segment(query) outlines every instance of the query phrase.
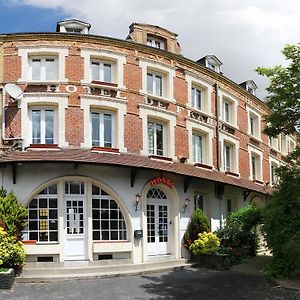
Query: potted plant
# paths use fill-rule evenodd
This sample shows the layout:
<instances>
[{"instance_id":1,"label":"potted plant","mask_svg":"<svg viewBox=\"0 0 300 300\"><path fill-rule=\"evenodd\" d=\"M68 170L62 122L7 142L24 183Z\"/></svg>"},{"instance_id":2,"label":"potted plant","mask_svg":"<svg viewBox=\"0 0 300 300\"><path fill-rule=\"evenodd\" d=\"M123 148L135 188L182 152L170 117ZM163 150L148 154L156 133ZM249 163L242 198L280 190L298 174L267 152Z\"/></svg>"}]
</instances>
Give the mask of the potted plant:
<instances>
[{"instance_id":1,"label":"potted plant","mask_svg":"<svg viewBox=\"0 0 300 300\"><path fill-rule=\"evenodd\" d=\"M220 241L218 237L214 233L206 231L202 233L199 233L198 238L193 242L189 248L192 254L191 262L202 267L210 268L220 270L228 269L230 267L227 263L227 254L219 254L218 251L220 245Z\"/></svg>"},{"instance_id":2,"label":"potted plant","mask_svg":"<svg viewBox=\"0 0 300 300\"><path fill-rule=\"evenodd\" d=\"M14 269L10 268L0 268L0 289L10 289L14 283L15 275Z\"/></svg>"}]
</instances>

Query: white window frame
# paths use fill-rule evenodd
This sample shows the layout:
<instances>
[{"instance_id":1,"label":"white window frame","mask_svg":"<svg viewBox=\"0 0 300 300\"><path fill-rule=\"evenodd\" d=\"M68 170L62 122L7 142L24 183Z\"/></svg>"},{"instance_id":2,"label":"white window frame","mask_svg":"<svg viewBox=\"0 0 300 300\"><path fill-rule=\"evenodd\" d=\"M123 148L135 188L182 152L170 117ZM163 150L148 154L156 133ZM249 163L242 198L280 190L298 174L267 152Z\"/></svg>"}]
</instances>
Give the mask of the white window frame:
<instances>
[{"instance_id":1,"label":"white window frame","mask_svg":"<svg viewBox=\"0 0 300 300\"><path fill-rule=\"evenodd\" d=\"M115 62L106 60L106 61L95 58L91 58L90 65L91 77L91 81L96 81L112 83L116 83L115 70L116 66ZM92 68L92 64L94 63L98 63L99 65L99 79L93 79ZM105 76L104 71L104 65L110 65L111 69L111 76L110 81L106 81L104 80Z\"/></svg>"},{"instance_id":2,"label":"white window frame","mask_svg":"<svg viewBox=\"0 0 300 300\"><path fill-rule=\"evenodd\" d=\"M147 135L148 153L149 155L166 156L167 150L166 134L167 130L166 128L166 124L160 121L153 119L152 120L151 118L147 120ZM162 154L158 154L157 151L158 151L157 146L157 125L163 126L162 127L162 132L163 136L162 145L163 149L162 150L163 153ZM153 149L154 153L150 153L149 148L150 150L149 140L148 129L148 125L149 123L153 123L154 127L153 137L154 141L154 145Z\"/></svg>"},{"instance_id":3,"label":"white window frame","mask_svg":"<svg viewBox=\"0 0 300 300\"><path fill-rule=\"evenodd\" d=\"M279 168L281 164L280 161L277 160L271 157L269 157L270 169L270 185L272 186L276 184L278 180L278 178L276 174L272 174L273 168L271 167ZM272 177L274 177L274 181L273 179Z\"/></svg>"},{"instance_id":4,"label":"white window frame","mask_svg":"<svg viewBox=\"0 0 300 300\"><path fill-rule=\"evenodd\" d=\"M65 59L68 55L68 46L38 46L27 46L23 47L23 46L18 47L18 53L21 58L21 77L17 82L36 83L34 82L41 83L63 83L67 82L65 71ZM41 78L41 80L32 80L31 74L31 58L40 58L41 57L56 58L57 62L57 67L58 71L57 79L49 80L45 80Z\"/></svg>"},{"instance_id":5,"label":"white window frame","mask_svg":"<svg viewBox=\"0 0 300 300\"><path fill-rule=\"evenodd\" d=\"M220 137L221 149L220 153L221 159L221 164L222 168L220 169L224 172L227 172L225 168L224 155L224 144L231 144L232 146L232 163L231 167L232 167L230 172L240 175L239 170L239 155L238 151L239 147L239 141L236 137L230 136L225 133L220 133Z\"/></svg>"},{"instance_id":6,"label":"white window frame","mask_svg":"<svg viewBox=\"0 0 300 300\"><path fill-rule=\"evenodd\" d=\"M57 81L58 79L58 60L57 56L30 56L29 59L30 79L33 81L40 81L44 82L49 81ZM55 78L49 79L45 78L47 77L47 69L48 71L47 62L49 60L53 60L53 66L55 70L54 70L56 74ZM39 72L39 78L33 78L33 68L34 60L38 60L40 61Z\"/></svg>"},{"instance_id":7,"label":"white window frame","mask_svg":"<svg viewBox=\"0 0 300 300\"><path fill-rule=\"evenodd\" d=\"M115 148L119 149L120 152L128 152L124 144L124 136L125 132L124 127L124 117L126 114L127 106L126 108L127 101L120 99L105 99L105 97L88 95L80 95L81 104L80 107L83 111L84 115L84 142L80 144L82 148L92 148L91 113L92 110L107 111L114 112L114 128L116 128L113 135L114 147Z\"/></svg>"},{"instance_id":8,"label":"white window frame","mask_svg":"<svg viewBox=\"0 0 300 300\"><path fill-rule=\"evenodd\" d=\"M165 75L160 73L154 72L156 71L149 70L147 73L147 93L152 96L161 98L165 96L165 88L166 82ZM161 86L160 90L161 94L157 94L157 79L160 78L161 82ZM148 77L150 75L152 76L152 80L151 87L153 92L151 93L149 92Z\"/></svg>"},{"instance_id":9,"label":"white window frame","mask_svg":"<svg viewBox=\"0 0 300 300\"><path fill-rule=\"evenodd\" d=\"M119 89L125 89L123 78L123 68L126 63L126 53L119 53L107 50L98 50L87 48L81 48L81 56L84 61L84 79L80 81L82 84L89 85L92 80L91 67L91 63L93 60L106 63L105 62L113 64L112 77L113 78L112 82L117 84Z\"/></svg>"},{"instance_id":10,"label":"white window frame","mask_svg":"<svg viewBox=\"0 0 300 300\"><path fill-rule=\"evenodd\" d=\"M192 159L194 163L196 163L205 164L206 160L206 138L205 134L198 132L194 131L193 133L192 131L192 150L193 148L192 155ZM194 135L197 139L201 140L201 144L199 145L194 143Z\"/></svg>"},{"instance_id":11,"label":"white window frame","mask_svg":"<svg viewBox=\"0 0 300 300\"><path fill-rule=\"evenodd\" d=\"M46 130L45 113L48 109L49 110L53 111L54 115L54 119L53 121L54 125L53 132L53 137L54 141L52 144L57 144L57 140L58 132L57 128L58 128L57 107L53 106L30 106L29 109L29 121L30 119L29 126L29 136L30 134L29 140L31 140L31 144L38 145L38 144L42 144L51 145L51 144L46 144L46 140L45 136ZM41 142L39 143L33 143L33 139L32 134L33 130L32 111L40 111L40 118L41 116L40 123L40 136Z\"/></svg>"},{"instance_id":12,"label":"white window frame","mask_svg":"<svg viewBox=\"0 0 300 300\"><path fill-rule=\"evenodd\" d=\"M167 49L166 48L166 44L164 40L160 38L156 37L154 37L150 35L151 36L147 36L147 44L148 46L163 50Z\"/></svg>"},{"instance_id":13,"label":"white window frame","mask_svg":"<svg viewBox=\"0 0 300 300\"><path fill-rule=\"evenodd\" d=\"M155 62L151 60L141 59L140 60L140 66L142 69L142 88L140 91L141 94L164 101L165 102L174 102L175 104L173 89L174 89L173 84L174 79L176 76L175 68L164 64L159 62ZM148 93L147 88L147 73L153 73L163 76L163 86L162 97L151 94Z\"/></svg>"},{"instance_id":14,"label":"white window frame","mask_svg":"<svg viewBox=\"0 0 300 300\"><path fill-rule=\"evenodd\" d=\"M98 113L100 117L99 123L99 131L100 145L92 145L92 147L98 147L111 148L115 148L115 135L116 137L115 130L115 112L113 111L105 110L93 109L92 107L90 114L91 114L90 119L91 133L92 135L92 113ZM112 124L111 135L112 140L111 143L112 143L111 147L106 147L104 144L104 132L105 128L104 123L104 115L107 114L111 115L111 120ZM92 141L92 136L91 139Z\"/></svg>"},{"instance_id":15,"label":"white window frame","mask_svg":"<svg viewBox=\"0 0 300 300\"><path fill-rule=\"evenodd\" d=\"M279 139L277 135L277 137L273 137L269 136L269 146L275 150L278 151L279 149Z\"/></svg>"},{"instance_id":16,"label":"white window frame","mask_svg":"<svg viewBox=\"0 0 300 300\"><path fill-rule=\"evenodd\" d=\"M211 103L212 85L213 83L201 79L194 74L190 73L189 73L187 74L186 75L186 80L188 84L188 100L187 107L193 110L200 111L210 116L212 115L211 108ZM192 89L193 87L198 89L202 91L202 105L201 109L199 109L195 107L193 107L192 102Z\"/></svg>"},{"instance_id":17,"label":"white window frame","mask_svg":"<svg viewBox=\"0 0 300 300\"><path fill-rule=\"evenodd\" d=\"M142 121L143 139L143 148L141 151L141 155L149 156L148 147L148 120L156 120L162 122L165 126L166 129L165 134L165 156L170 158L175 159L175 134L176 120L177 114L173 112L168 111L158 108L149 106L144 104L139 104L140 112L140 117Z\"/></svg>"},{"instance_id":18,"label":"white window frame","mask_svg":"<svg viewBox=\"0 0 300 300\"><path fill-rule=\"evenodd\" d=\"M254 109L248 106L247 105L246 109L248 117L248 131L247 131L249 135L254 137L260 141L261 141L261 117L262 117L260 113ZM253 118L254 122L254 131L252 135L251 128L251 117Z\"/></svg>"},{"instance_id":19,"label":"white window frame","mask_svg":"<svg viewBox=\"0 0 300 300\"><path fill-rule=\"evenodd\" d=\"M23 145L25 147L29 147L30 144L32 144L32 138L30 120L30 112L31 107L41 107L45 108L50 107L56 107L57 113L57 120L56 124L57 132L56 144L58 144L58 147L68 147L68 144L65 140L65 111L68 107L68 95L62 94L54 93L56 94L38 95L35 93L25 93L21 101L19 101L19 107L21 110L21 122Z\"/></svg>"},{"instance_id":20,"label":"white window frame","mask_svg":"<svg viewBox=\"0 0 300 300\"><path fill-rule=\"evenodd\" d=\"M263 181L263 155L262 151L252 146L248 145L249 161L250 176L249 177L250 180L253 180L252 160L252 155L255 155L257 158L257 169L256 176L255 180L262 181Z\"/></svg>"},{"instance_id":21,"label":"white window frame","mask_svg":"<svg viewBox=\"0 0 300 300\"><path fill-rule=\"evenodd\" d=\"M220 100L221 98L220 105L220 110L219 114L222 121L238 129L237 115L238 99L238 98L232 95L220 88L219 90ZM230 112L229 121L226 121L225 118L225 114L224 103L229 103L230 105Z\"/></svg>"}]
</instances>

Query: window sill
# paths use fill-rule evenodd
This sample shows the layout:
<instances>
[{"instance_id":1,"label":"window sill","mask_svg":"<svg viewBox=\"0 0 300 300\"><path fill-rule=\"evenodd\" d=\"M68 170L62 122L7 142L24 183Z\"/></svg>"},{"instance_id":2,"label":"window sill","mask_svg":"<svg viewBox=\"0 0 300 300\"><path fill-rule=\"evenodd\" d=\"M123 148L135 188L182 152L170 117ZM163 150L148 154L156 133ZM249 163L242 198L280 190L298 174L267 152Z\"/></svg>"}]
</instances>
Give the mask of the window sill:
<instances>
[{"instance_id":1,"label":"window sill","mask_svg":"<svg viewBox=\"0 0 300 300\"><path fill-rule=\"evenodd\" d=\"M93 243L102 243L100 244L109 243L109 244L116 243L131 243L127 240L93 240Z\"/></svg>"},{"instance_id":2,"label":"window sill","mask_svg":"<svg viewBox=\"0 0 300 300\"><path fill-rule=\"evenodd\" d=\"M239 177L239 174L237 173L232 172L228 171L226 171L225 174L231 176L235 177Z\"/></svg>"},{"instance_id":3,"label":"window sill","mask_svg":"<svg viewBox=\"0 0 300 300\"><path fill-rule=\"evenodd\" d=\"M111 148L101 147L93 146L91 149L92 152L101 152L99 153L103 152L108 153L120 154L119 149L117 148Z\"/></svg>"},{"instance_id":4,"label":"window sill","mask_svg":"<svg viewBox=\"0 0 300 300\"><path fill-rule=\"evenodd\" d=\"M116 83L110 82L96 81L92 80L94 81L91 81L90 85L91 87L102 88L106 89L107 88L115 90L117 90L118 84Z\"/></svg>"},{"instance_id":5,"label":"window sill","mask_svg":"<svg viewBox=\"0 0 300 300\"><path fill-rule=\"evenodd\" d=\"M35 240L24 240L21 242L25 245L36 245L37 241Z\"/></svg>"},{"instance_id":6,"label":"window sill","mask_svg":"<svg viewBox=\"0 0 300 300\"><path fill-rule=\"evenodd\" d=\"M148 155L148 158L155 160L170 162L173 162L172 158L167 157L163 156L155 155Z\"/></svg>"},{"instance_id":7,"label":"window sill","mask_svg":"<svg viewBox=\"0 0 300 300\"><path fill-rule=\"evenodd\" d=\"M263 185L264 183L265 182L255 179L254 178L253 182L258 184Z\"/></svg>"},{"instance_id":8,"label":"window sill","mask_svg":"<svg viewBox=\"0 0 300 300\"><path fill-rule=\"evenodd\" d=\"M25 149L32 150L36 149L39 150L60 150L60 146L59 148L58 144L31 144Z\"/></svg>"},{"instance_id":9,"label":"window sill","mask_svg":"<svg viewBox=\"0 0 300 300\"><path fill-rule=\"evenodd\" d=\"M235 135L236 128L232 125L227 123L223 123L222 126L222 130L230 134Z\"/></svg>"},{"instance_id":10,"label":"window sill","mask_svg":"<svg viewBox=\"0 0 300 300\"><path fill-rule=\"evenodd\" d=\"M161 102L169 103L173 103L174 101L169 100L168 98L163 96L159 96L152 94L146 93L146 97L148 101L148 99L152 100L150 99L155 100Z\"/></svg>"},{"instance_id":11,"label":"window sill","mask_svg":"<svg viewBox=\"0 0 300 300\"><path fill-rule=\"evenodd\" d=\"M212 166L200 163L195 163L194 166L197 167L205 169L211 170L214 168Z\"/></svg>"},{"instance_id":12,"label":"window sill","mask_svg":"<svg viewBox=\"0 0 300 300\"><path fill-rule=\"evenodd\" d=\"M219 120L223 123L221 124L233 130L238 130L238 126L229 122L225 121L221 119Z\"/></svg>"}]
</instances>

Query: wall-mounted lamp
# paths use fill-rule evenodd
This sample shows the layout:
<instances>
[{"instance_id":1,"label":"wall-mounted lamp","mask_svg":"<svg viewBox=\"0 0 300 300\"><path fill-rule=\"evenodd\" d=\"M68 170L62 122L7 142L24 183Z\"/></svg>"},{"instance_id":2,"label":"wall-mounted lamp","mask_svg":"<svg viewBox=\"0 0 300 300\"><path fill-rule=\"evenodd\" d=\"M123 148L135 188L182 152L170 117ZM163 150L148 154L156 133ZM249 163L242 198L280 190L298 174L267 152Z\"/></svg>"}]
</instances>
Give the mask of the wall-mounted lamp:
<instances>
[{"instance_id":1,"label":"wall-mounted lamp","mask_svg":"<svg viewBox=\"0 0 300 300\"><path fill-rule=\"evenodd\" d=\"M185 202L183 208L183 213L185 213L187 207L187 205L188 207L190 200L188 196L185 200Z\"/></svg>"},{"instance_id":2,"label":"wall-mounted lamp","mask_svg":"<svg viewBox=\"0 0 300 300\"><path fill-rule=\"evenodd\" d=\"M136 199L135 197L135 211L137 211L137 208L139 203L141 199L141 195L139 193L135 195Z\"/></svg>"}]
</instances>

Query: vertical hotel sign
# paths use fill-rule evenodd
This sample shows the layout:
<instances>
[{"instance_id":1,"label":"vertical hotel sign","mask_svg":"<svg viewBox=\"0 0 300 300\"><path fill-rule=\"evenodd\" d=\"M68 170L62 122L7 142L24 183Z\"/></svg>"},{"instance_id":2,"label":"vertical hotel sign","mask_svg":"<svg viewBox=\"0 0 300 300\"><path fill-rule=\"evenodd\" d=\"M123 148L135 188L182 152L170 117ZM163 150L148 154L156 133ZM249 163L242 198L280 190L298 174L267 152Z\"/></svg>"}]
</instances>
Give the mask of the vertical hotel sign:
<instances>
[{"instance_id":1,"label":"vertical hotel sign","mask_svg":"<svg viewBox=\"0 0 300 300\"><path fill-rule=\"evenodd\" d=\"M155 177L157 178L150 179L149 182L151 186L154 186L159 184L163 184L171 188L174 186L174 181L173 183L170 179L162 177Z\"/></svg>"}]
</instances>

